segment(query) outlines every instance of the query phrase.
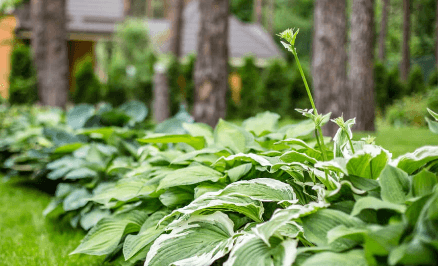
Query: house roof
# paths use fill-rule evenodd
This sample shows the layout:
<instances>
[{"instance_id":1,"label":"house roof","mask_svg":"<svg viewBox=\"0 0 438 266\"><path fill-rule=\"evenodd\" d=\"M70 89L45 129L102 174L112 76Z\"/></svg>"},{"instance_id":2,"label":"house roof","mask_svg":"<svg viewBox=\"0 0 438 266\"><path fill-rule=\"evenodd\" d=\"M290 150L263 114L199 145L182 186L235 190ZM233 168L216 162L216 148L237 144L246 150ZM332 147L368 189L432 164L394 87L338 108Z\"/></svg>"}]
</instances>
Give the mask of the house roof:
<instances>
[{"instance_id":1,"label":"house roof","mask_svg":"<svg viewBox=\"0 0 438 266\"><path fill-rule=\"evenodd\" d=\"M92 39L109 36L115 31L117 23L123 21L123 0L67 0L67 25L70 35L70 39L87 39L87 36ZM261 25L257 24L244 23L240 21L234 16L230 14L229 19L229 53L232 63L239 64L243 57L253 55L257 60L261 64L268 59L273 58L282 58L282 54L271 36ZM200 18L199 9L199 1L192 1L185 6L183 13L182 55L186 56L192 53L196 53ZM162 52L167 52L169 48L169 43L170 21L163 19L148 19L146 21L150 33L158 50ZM30 32L32 25L30 18L29 6L27 5L15 11L18 18L17 32Z\"/></svg>"}]
</instances>

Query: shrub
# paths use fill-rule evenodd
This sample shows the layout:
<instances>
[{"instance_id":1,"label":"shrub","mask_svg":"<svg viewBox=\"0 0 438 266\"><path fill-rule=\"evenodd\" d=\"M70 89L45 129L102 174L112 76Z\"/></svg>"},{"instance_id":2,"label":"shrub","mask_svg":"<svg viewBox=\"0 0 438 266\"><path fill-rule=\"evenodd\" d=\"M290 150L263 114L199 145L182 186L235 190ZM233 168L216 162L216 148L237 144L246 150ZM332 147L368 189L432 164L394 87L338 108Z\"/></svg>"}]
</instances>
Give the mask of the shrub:
<instances>
[{"instance_id":1,"label":"shrub","mask_svg":"<svg viewBox=\"0 0 438 266\"><path fill-rule=\"evenodd\" d=\"M427 113L427 109L428 101L425 95L417 94L412 96L406 96L402 99L396 101L393 105L388 108L386 117L388 122L392 125L397 126L424 126L426 125L424 117L425 117Z\"/></svg>"},{"instance_id":2,"label":"shrub","mask_svg":"<svg viewBox=\"0 0 438 266\"><path fill-rule=\"evenodd\" d=\"M196 59L196 55L192 54L188 56L188 61L185 63L180 65L181 67L182 74L182 78L180 80L181 84L181 88L183 92L183 96L186 101L188 110L191 110L194 104L195 96L194 70L195 68Z\"/></svg>"},{"instance_id":3,"label":"shrub","mask_svg":"<svg viewBox=\"0 0 438 266\"><path fill-rule=\"evenodd\" d=\"M438 70L435 68L431 73L429 76L428 80L428 84L430 87L434 87L438 86Z\"/></svg>"},{"instance_id":4,"label":"shrub","mask_svg":"<svg viewBox=\"0 0 438 266\"><path fill-rule=\"evenodd\" d=\"M388 98L387 82L388 76L387 71L385 67L381 62L377 62L374 66L374 78L375 94L375 98L376 106L384 113L389 99Z\"/></svg>"},{"instance_id":5,"label":"shrub","mask_svg":"<svg viewBox=\"0 0 438 266\"><path fill-rule=\"evenodd\" d=\"M405 85L401 82L400 78L400 74L398 66L394 66L388 73L385 86L387 90L387 99L386 103L387 105L391 105L394 101L403 97L406 93L406 89Z\"/></svg>"},{"instance_id":6,"label":"shrub","mask_svg":"<svg viewBox=\"0 0 438 266\"><path fill-rule=\"evenodd\" d=\"M407 95L411 95L419 93L425 93L426 91L426 86L424 82L424 78L421 67L418 65L414 65L409 75L407 85Z\"/></svg>"},{"instance_id":7,"label":"shrub","mask_svg":"<svg viewBox=\"0 0 438 266\"><path fill-rule=\"evenodd\" d=\"M33 65L33 61L31 56L31 52L29 47L23 44L15 44L12 51L11 56L11 70L9 78L10 87L9 90L9 102L12 104L28 104L36 102L38 99L37 81L36 72Z\"/></svg>"},{"instance_id":8,"label":"shrub","mask_svg":"<svg viewBox=\"0 0 438 266\"><path fill-rule=\"evenodd\" d=\"M86 103L95 104L102 100L101 84L94 71L93 62L91 58L87 58L82 62L78 65L78 69L75 74L75 81L76 79L75 89L73 93L73 99L75 103Z\"/></svg>"}]
</instances>

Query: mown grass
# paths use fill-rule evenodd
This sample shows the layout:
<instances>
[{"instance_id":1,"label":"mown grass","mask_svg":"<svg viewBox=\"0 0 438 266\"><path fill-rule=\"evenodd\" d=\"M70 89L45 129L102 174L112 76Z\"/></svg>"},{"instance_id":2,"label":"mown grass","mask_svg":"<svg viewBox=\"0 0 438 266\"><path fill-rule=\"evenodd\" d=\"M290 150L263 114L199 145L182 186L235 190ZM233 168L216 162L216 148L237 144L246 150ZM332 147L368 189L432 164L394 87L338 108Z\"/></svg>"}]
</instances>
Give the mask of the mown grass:
<instances>
[{"instance_id":1,"label":"mown grass","mask_svg":"<svg viewBox=\"0 0 438 266\"><path fill-rule=\"evenodd\" d=\"M68 254L75 249L85 235L84 231L72 229L68 223L50 220L43 217L42 212L49 202L51 197L45 193L25 184L23 179L18 178L14 178L5 183L0 176L0 265L21 265L32 266L51 265L49 266L66 265L100 265L104 258L82 255L75 255L69 256Z\"/></svg>"}]
</instances>

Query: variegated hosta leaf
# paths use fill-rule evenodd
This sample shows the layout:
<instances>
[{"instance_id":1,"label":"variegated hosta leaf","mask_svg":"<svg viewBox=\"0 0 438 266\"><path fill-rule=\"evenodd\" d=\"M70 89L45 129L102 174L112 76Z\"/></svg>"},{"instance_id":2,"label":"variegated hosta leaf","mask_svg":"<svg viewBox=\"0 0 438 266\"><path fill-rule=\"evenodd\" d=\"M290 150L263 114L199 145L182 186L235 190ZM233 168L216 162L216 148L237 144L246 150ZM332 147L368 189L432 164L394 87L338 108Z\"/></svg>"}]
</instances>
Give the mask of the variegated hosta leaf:
<instances>
[{"instance_id":1,"label":"variegated hosta leaf","mask_svg":"<svg viewBox=\"0 0 438 266\"><path fill-rule=\"evenodd\" d=\"M276 129L280 115L267 111L266 112L257 114L255 117L252 117L245 120L242 124L242 125L247 131L251 132L251 131L257 136L263 135L272 132Z\"/></svg>"},{"instance_id":2,"label":"variegated hosta leaf","mask_svg":"<svg viewBox=\"0 0 438 266\"><path fill-rule=\"evenodd\" d=\"M178 186L195 184L207 181L217 182L221 178L225 175L209 167L201 165L197 165L193 166L176 170L169 173L161 180L159 185L156 191L160 190Z\"/></svg>"},{"instance_id":3,"label":"variegated hosta leaf","mask_svg":"<svg viewBox=\"0 0 438 266\"><path fill-rule=\"evenodd\" d=\"M266 178L259 178L246 181L241 181L232 183L226 187L220 192L219 196L228 195L235 195L246 196L254 200L265 202L283 202L296 203L297 201L293 188L289 185L280 181L274 179Z\"/></svg>"},{"instance_id":4,"label":"variegated hosta leaf","mask_svg":"<svg viewBox=\"0 0 438 266\"><path fill-rule=\"evenodd\" d=\"M304 262L301 266L319 266L323 265L328 266L337 266L341 265L350 266L367 266L368 264L365 258L364 250L350 250L352 251L342 253L324 252L315 254L306 260Z\"/></svg>"},{"instance_id":5,"label":"variegated hosta leaf","mask_svg":"<svg viewBox=\"0 0 438 266\"><path fill-rule=\"evenodd\" d=\"M102 219L90 230L81 243L71 254L76 254L80 253L92 255L104 255L113 252L117 247L122 237L127 234L139 231L147 216L147 212L135 211L125 213Z\"/></svg>"},{"instance_id":6,"label":"variegated hosta leaf","mask_svg":"<svg viewBox=\"0 0 438 266\"><path fill-rule=\"evenodd\" d=\"M246 154L242 153L240 153L233 155L219 158L213 165L216 168L221 169L225 169L227 165L232 166L236 162L247 162L264 167L269 167L273 165L273 162L270 161L272 158L251 153Z\"/></svg>"},{"instance_id":7,"label":"variegated hosta leaf","mask_svg":"<svg viewBox=\"0 0 438 266\"><path fill-rule=\"evenodd\" d=\"M269 242L270 238L279 230L286 225L292 221L297 219L311 214L317 211L322 208L326 208L327 204L323 202L312 202L304 206L300 205L293 205L285 209L277 209L272 216L270 220L264 223L258 225L252 229L255 234L268 245L270 245ZM298 228L301 230L303 228Z\"/></svg>"},{"instance_id":8,"label":"variegated hosta leaf","mask_svg":"<svg viewBox=\"0 0 438 266\"><path fill-rule=\"evenodd\" d=\"M103 210L96 208L91 211L83 215L82 216L80 220L80 224L82 228L88 231L88 230L94 226L102 219L111 215L109 210Z\"/></svg>"},{"instance_id":9,"label":"variegated hosta leaf","mask_svg":"<svg viewBox=\"0 0 438 266\"><path fill-rule=\"evenodd\" d=\"M228 253L234 244L234 239L233 222L223 213L217 212L213 214L201 216L193 216L188 220L180 224L176 227L168 234L163 234L155 241L147 255L146 259L145 266L166 266L170 265L183 266L209 266L216 260Z\"/></svg>"},{"instance_id":10,"label":"variegated hosta leaf","mask_svg":"<svg viewBox=\"0 0 438 266\"><path fill-rule=\"evenodd\" d=\"M156 191L156 185L148 184L148 180L137 177L133 177L119 180L113 187L106 189L100 193L93 196L90 200L106 205L112 200L122 201L126 201L138 197L148 195Z\"/></svg>"},{"instance_id":11,"label":"variegated hosta leaf","mask_svg":"<svg viewBox=\"0 0 438 266\"><path fill-rule=\"evenodd\" d=\"M411 153L408 153L399 157L392 162L391 161L391 165L395 166L401 169L409 174L411 174L426 164L430 162L438 159L438 146L425 146L418 149Z\"/></svg>"},{"instance_id":12,"label":"variegated hosta leaf","mask_svg":"<svg viewBox=\"0 0 438 266\"><path fill-rule=\"evenodd\" d=\"M188 219L192 215L210 213L216 211L238 212L257 222L261 222L264 211L264 208L261 202L253 200L246 196L233 195L225 196L218 196L220 191L216 192L211 192L203 195L193 201L185 207L174 210L171 214L163 218L160 223L167 221L175 216L182 215L182 219Z\"/></svg>"},{"instance_id":13,"label":"variegated hosta leaf","mask_svg":"<svg viewBox=\"0 0 438 266\"><path fill-rule=\"evenodd\" d=\"M68 211L75 210L86 205L88 201L91 196L91 193L85 188L81 188L73 191L64 199L63 206L63 210Z\"/></svg>"},{"instance_id":14,"label":"variegated hosta leaf","mask_svg":"<svg viewBox=\"0 0 438 266\"><path fill-rule=\"evenodd\" d=\"M226 171L229 177L231 182L235 182L250 172L253 166L252 163L245 163L247 164L243 164L230 169L227 171Z\"/></svg>"},{"instance_id":15,"label":"variegated hosta leaf","mask_svg":"<svg viewBox=\"0 0 438 266\"><path fill-rule=\"evenodd\" d=\"M141 251L147 246L152 243L160 235L164 232L165 226L164 224L158 228L156 225L165 215L169 214L169 211L163 210L162 211L158 211L149 216L141 227L140 232L136 235L128 235L125 240L123 246L123 252L125 260L129 260Z\"/></svg>"},{"instance_id":16,"label":"variegated hosta leaf","mask_svg":"<svg viewBox=\"0 0 438 266\"><path fill-rule=\"evenodd\" d=\"M253 234L245 234L238 237L235 245L231 251L229 258L224 264L224 266L291 266L295 259L297 254L297 240L288 239L282 242L280 238L273 238L269 246L261 239L257 236Z\"/></svg>"},{"instance_id":17,"label":"variegated hosta leaf","mask_svg":"<svg viewBox=\"0 0 438 266\"><path fill-rule=\"evenodd\" d=\"M220 119L214 130L214 141L216 145L225 147L231 149L234 153L247 152L250 146L254 144L254 136L250 133L242 128L238 126Z\"/></svg>"},{"instance_id":18,"label":"variegated hosta leaf","mask_svg":"<svg viewBox=\"0 0 438 266\"><path fill-rule=\"evenodd\" d=\"M309 163L312 165L316 163L317 161L317 160L311 157L306 154L295 151L289 151L285 153L280 157L280 160L286 163L298 162L303 163Z\"/></svg>"},{"instance_id":19,"label":"variegated hosta leaf","mask_svg":"<svg viewBox=\"0 0 438 266\"><path fill-rule=\"evenodd\" d=\"M193 190L188 189L183 187L172 187L167 190L162 194L159 197L159 199L163 205L170 208L174 208L190 202L193 200Z\"/></svg>"}]
</instances>

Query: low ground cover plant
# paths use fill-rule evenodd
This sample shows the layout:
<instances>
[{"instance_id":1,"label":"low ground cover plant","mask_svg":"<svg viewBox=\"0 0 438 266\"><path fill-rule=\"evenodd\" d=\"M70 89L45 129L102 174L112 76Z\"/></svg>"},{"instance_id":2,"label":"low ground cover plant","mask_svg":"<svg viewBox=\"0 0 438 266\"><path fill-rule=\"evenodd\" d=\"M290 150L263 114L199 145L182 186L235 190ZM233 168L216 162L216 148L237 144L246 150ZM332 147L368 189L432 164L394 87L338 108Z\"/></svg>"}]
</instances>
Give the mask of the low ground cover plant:
<instances>
[{"instance_id":1,"label":"low ground cover plant","mask_svg":"<svg viewBox=\"0 0 438 266\"><path fill-rule=\"evenodd\" d=\"M47 207L45 214L67 216L72 224L89 230L87 235L71 254L106 255L106 260L122 265L246 265L433 265L437 263L438 239L438 188L437 183L438 161L438 146L426 146L396 158L388 151L374 144L372 137L353 142L352 127L356 120L344 121L342 117L330 119L330 114L319 114L315 106L295 49L295 42L298 31L288 30L279 35L285 40L284 46L294 55L313 109L297 110L308 120L278 128L278 114L265 112L248 119L240 126L221 120L214 129L204 124L195 123L182 113L150 131L133 131L113 127L77 128L73 136L88 138L84 144L56 147L63 150L62 156L50 157L44 167L47 171L47 177L63 181L58 186L52 203ZM332 142L322 136L321 127L327 123L337 123L339 129ZM430 129L438 134L438 114L429 111L433 119L427 119Z\"/></svg>"}]
</instances>

